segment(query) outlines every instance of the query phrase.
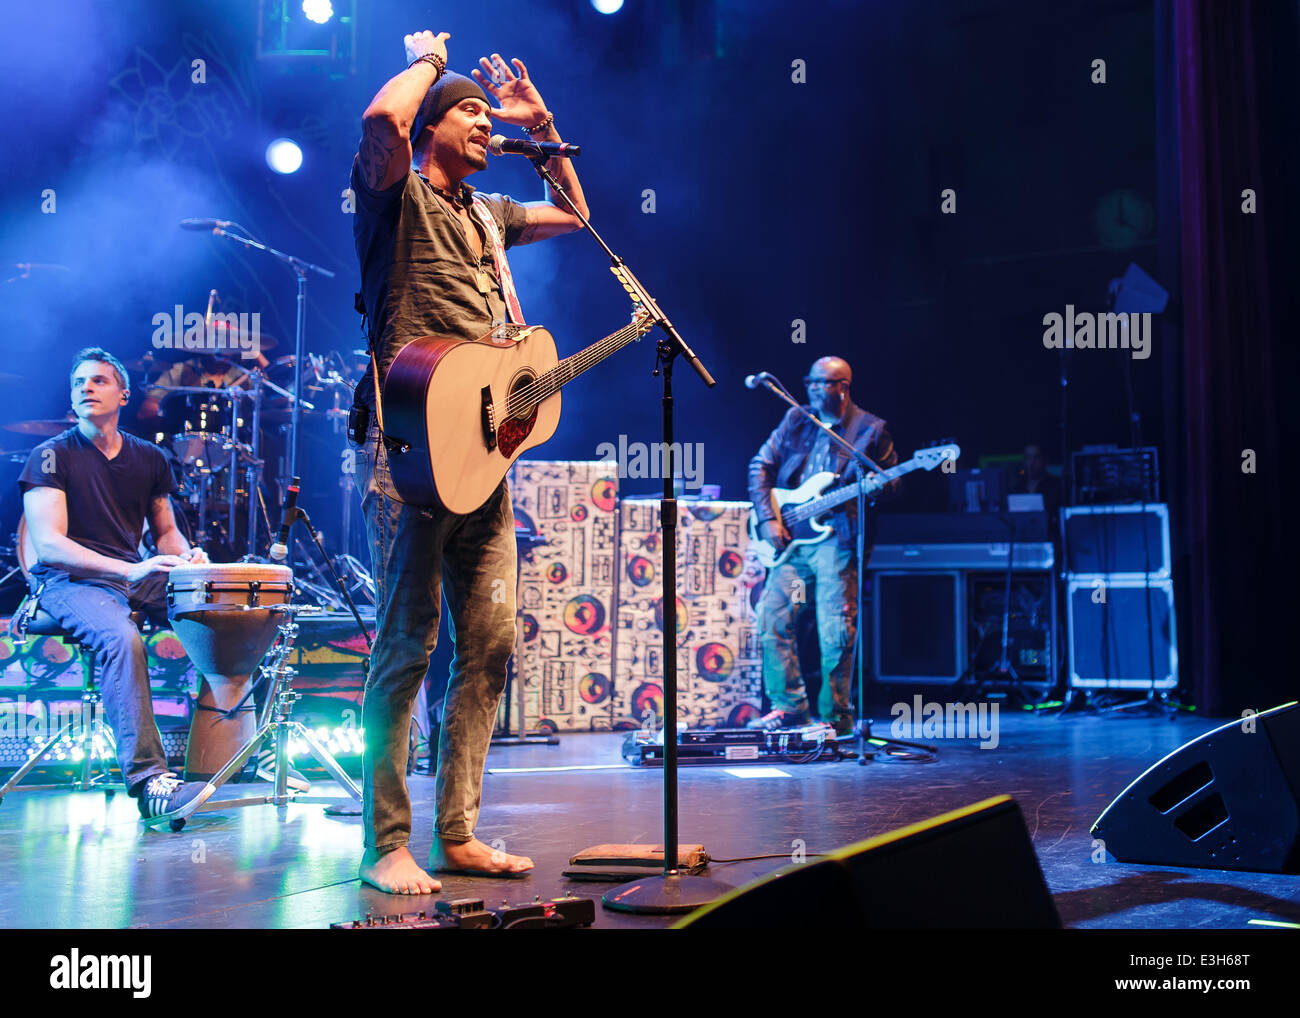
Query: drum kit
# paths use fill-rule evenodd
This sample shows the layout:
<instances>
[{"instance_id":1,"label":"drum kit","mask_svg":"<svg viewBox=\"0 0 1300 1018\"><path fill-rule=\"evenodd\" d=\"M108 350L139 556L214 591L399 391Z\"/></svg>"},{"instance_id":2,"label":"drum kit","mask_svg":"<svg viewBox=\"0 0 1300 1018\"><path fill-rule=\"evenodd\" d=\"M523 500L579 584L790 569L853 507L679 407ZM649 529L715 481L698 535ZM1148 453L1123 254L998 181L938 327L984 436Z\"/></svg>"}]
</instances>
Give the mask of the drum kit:
<instances>
[{"instance_id":1,"label":"drum kit","mask_svg":"<svg viewBox=\"0 0 1300 1018\"><path fill-rule=\"evenodd\" d=\"M154 440L170 463L193 540L219 559L254 558L269 539L271 527L261 496L261 482L270 459L281 496L288 486L285 432L295 397L289 386L296 371L292 354L264 364L207 355L173 362L149 356L126 363L129 371L140 371L148 396L141 409L140 428ZM338 445L332 463L341 464L353 384L348 365L340 355L331 354L329 359L308 355L299 414L313 428L323 423ZM344 513L350 517L352 495L350 482L345 490ZM262 350L274 348L275 339L262 335ZM351 529L341 530L345 543ZM266 529L259 534L259 516Z\"/></svg>"}]
</instances>

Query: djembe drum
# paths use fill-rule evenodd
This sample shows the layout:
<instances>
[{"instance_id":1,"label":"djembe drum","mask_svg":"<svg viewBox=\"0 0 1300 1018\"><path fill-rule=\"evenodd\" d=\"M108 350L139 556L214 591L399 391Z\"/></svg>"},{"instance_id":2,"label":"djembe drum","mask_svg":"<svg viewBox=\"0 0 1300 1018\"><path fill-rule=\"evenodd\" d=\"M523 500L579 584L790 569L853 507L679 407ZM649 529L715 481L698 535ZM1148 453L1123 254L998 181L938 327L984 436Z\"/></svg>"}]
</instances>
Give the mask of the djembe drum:
<instances>
[{"instance_id":1,"label":"djembe drum","mask_svg":"<svg viewBox=\"0 0 1300 1018\"><path fill-rule=\"evenodd\" d=\"M273 641L292 593L292 571L286 566L252 563L208 564L179 565L170 572L168 582L168 617L177 636L202 678L198 701L192 717L186 757L186 780L208 780L232 759L255 732L256 724L251 694L253 672Z\"/></svg>"}]
</instances>

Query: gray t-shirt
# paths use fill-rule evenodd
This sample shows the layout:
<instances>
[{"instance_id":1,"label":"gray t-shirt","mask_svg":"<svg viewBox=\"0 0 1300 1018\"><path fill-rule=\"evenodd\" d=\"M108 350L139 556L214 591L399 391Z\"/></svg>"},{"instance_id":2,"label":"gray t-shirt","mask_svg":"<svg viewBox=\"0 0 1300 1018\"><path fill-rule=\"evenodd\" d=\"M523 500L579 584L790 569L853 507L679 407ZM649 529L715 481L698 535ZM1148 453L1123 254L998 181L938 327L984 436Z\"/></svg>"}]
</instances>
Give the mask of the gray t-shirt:
<instances>
[{"instance_id":1,"label":"gray t-shirt","mask_svg":"<svg viewBox=\"0 0 1300 1018\"><path fill-rule=\"evenodd\" d=\"M380 380L404 344L429 335L474 340L508 318L489 239L483 238L481 258L476 258L461 222L423 176L413 170L385 192L373 192L362 182L358 160L354 160L350 183L356 200L354 238L362 276L362 292L370 319L370 334L379 356ZM485 196L507 249L518 239L526 223L524 207L509 197L493 193ZM369 369L357 388L356 403L373 407L372 375Z\"/></svg>"}]
</instances>

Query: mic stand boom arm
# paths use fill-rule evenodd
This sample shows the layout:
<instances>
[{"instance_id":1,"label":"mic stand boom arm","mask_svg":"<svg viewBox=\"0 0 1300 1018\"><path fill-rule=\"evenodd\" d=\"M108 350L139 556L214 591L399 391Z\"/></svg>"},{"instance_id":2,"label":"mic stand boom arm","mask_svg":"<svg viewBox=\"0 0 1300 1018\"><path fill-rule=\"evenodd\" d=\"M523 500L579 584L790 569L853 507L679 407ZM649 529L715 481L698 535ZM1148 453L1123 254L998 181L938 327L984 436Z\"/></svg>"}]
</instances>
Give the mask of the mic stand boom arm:
<instances>
[{"instance_id":1,"label":"mic stand boom arm","mask_svg":"<svg viewBox=\"0 0 1300 1018\"><path fill-rule=\"evenodd\" d=\"M544 157L529 159L537 173L562 200L572 214L580 220L585 230L589 233L610 259L612 271L635 302L643 306L649 313L654 324L659 326L670 338L677 349L699 376L706 386L712 388L716 383L695 353L681 336L648 291L627 266L623 259L615 253L576 206L566 191L549 171Z\"/></svg>"}]
</instances>

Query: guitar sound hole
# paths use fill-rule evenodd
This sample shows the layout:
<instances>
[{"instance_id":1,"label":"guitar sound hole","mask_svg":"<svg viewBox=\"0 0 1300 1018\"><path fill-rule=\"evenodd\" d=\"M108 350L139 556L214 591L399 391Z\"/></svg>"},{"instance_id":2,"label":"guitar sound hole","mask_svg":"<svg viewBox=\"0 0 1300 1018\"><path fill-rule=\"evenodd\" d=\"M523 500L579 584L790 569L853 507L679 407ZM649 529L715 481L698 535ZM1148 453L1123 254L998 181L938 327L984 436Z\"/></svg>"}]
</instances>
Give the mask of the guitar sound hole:
<instances>
[{"instance_id":1,"label":"guitar sound hole","mask_svg":"<svg viewBox=\"0 0 1300 1018\"><path fill-rule=\"evenodd\" d=\"M523 371L513 379L510 385L507 403L512 417L521 420L527 419L532 413L534 408L533 401L517 395L536 380L536 375L530 371Z\"/></svg>"}]
</instances>

